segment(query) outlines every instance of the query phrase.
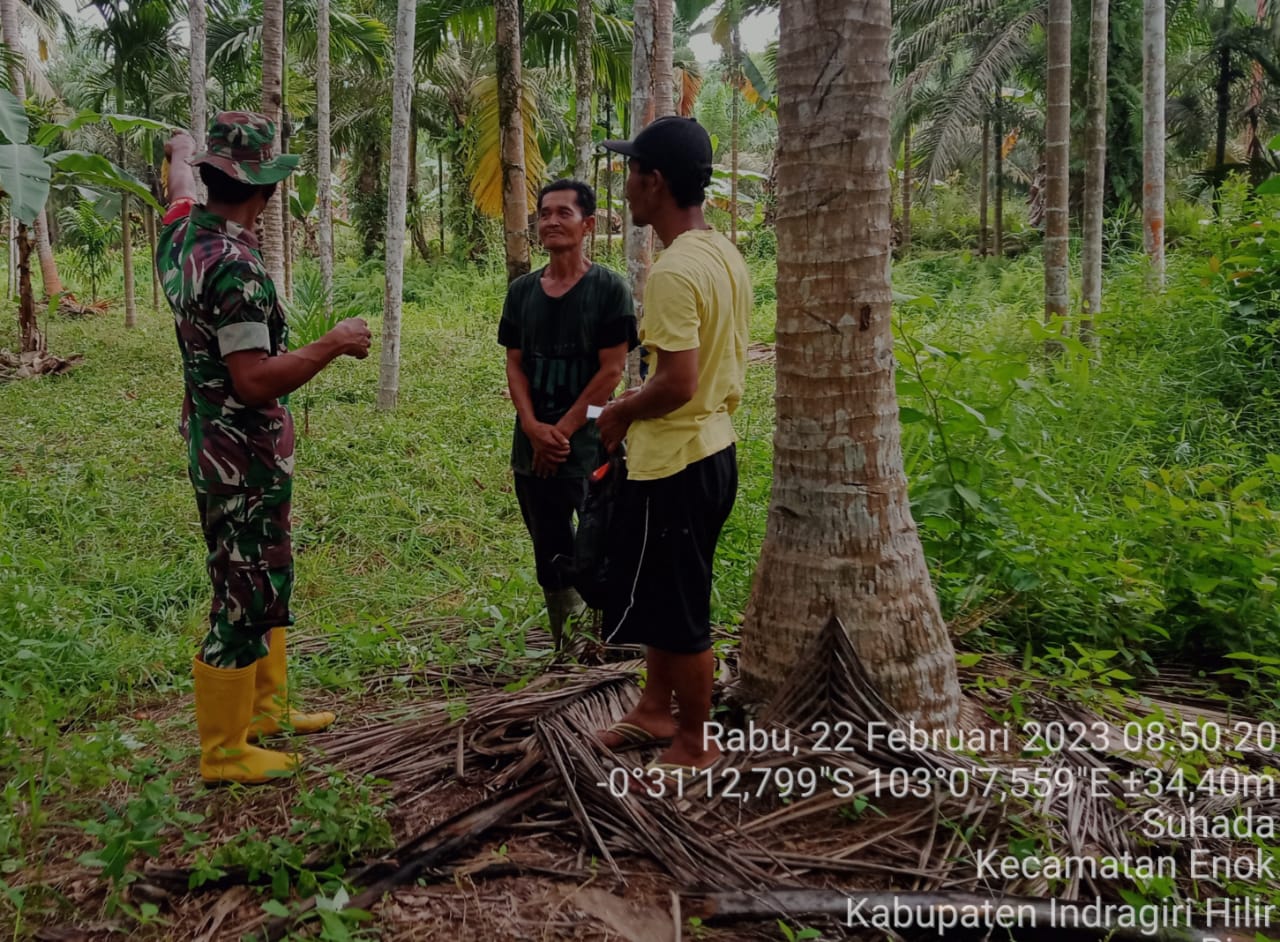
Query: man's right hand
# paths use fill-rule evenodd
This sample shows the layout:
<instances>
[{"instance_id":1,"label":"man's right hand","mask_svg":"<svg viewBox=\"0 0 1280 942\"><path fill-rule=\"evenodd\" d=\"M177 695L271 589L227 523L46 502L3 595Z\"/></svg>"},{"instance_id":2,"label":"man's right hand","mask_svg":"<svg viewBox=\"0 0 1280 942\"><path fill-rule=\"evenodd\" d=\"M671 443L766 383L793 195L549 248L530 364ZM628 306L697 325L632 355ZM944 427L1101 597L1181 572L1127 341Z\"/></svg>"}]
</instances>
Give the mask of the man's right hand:
<instances>
[{"instance_id":1,"label":"man's right hand","mask_svg":"<svg viewBox=\"0 0 1280 942\"><path fill-rule=\"evenodd\" d=\"M340 354L362 359L367 357L370 351L371 341L371 332L365 320L357 317L346 319L340 322L331 330L329 335L332 340L339 345Z\"/></svg>"},{"instance_id":2,"label":"man's right hand","mask_svg":"<svg viewBox=\"0 0 1280 942\"><path fill-rule=\"evenodd\" d=\"M553 425L534 421L522 427L530 440L534 454L534 473L540 477L547 477L554 473L558 466L566 460L570 452L569 439Z\"/></svg>"}]
</instances>

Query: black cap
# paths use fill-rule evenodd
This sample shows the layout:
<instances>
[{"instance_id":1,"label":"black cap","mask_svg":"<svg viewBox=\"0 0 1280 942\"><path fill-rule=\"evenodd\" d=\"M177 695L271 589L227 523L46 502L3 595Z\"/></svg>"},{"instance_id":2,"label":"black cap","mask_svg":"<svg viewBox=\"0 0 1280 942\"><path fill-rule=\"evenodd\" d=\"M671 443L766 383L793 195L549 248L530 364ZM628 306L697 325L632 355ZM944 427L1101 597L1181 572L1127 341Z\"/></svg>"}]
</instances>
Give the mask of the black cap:
<instances>
[{"instance_id":1,"label":"black cap","mask_svg":"<svg viewBox=\"0 0 1280 942\"><path fill-rule=\"evenodd\" d=\"M601 145L606 149L638 160L646 166L661 170L668 179L685 179L694 177L702 187L710 183L713 153L710 135L694 118L670 115L657 118L646 126L631 140L607 140Z\"/></svg>"}]
</instances>

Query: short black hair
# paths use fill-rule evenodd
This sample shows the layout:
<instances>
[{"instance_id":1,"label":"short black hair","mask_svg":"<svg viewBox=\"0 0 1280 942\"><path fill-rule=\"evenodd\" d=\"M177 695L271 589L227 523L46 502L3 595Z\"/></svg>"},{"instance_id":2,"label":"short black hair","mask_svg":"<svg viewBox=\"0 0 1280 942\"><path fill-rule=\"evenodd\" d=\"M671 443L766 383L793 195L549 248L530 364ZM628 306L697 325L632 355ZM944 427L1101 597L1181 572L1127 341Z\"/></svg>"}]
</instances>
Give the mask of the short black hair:
<instances>
[{"instance_id":1,"label":"short black hair","mask_svg":"<svg viewBox=\"0 0 1280 942\"><path fill-rule=\"evenodd\" d=\"M682 209L701 206L706 200L706 188L710 181L710 174L695 167L690 167L687 172L675 172L669 169L658 168L647 164L640 158L632 157L628 162L633 171L645 173L660 171L678 207Z\"/></svg>"},{"instance_id":2,"label":"short black hair","mask_svg":"<svg viewBox=\"0 0 1280 942\"><path fill-rule=\"evenodd\" d=\"M582 213L584 220L595 216L597 202L595 193L591 186L579 180L564 178L551 182L540 189L537 200L537 208L540 213L544 196L549 193L559 191L573 191L576 195L576 202Z\"/></svg>"},{"instance_id":3,"label":"short black hair","mask_svg":"<svg viewBox=\"0 0 1280 942\"><path fill-rule=\"evenodd\" d=\"M250 184L235 179L210 164L199 164L200 176L208 191L209 196L213 201L232 205L246 203L260 191L266 191L265 195L268 200L274 195L276 184Z\"/></svg>"}]
</instances>

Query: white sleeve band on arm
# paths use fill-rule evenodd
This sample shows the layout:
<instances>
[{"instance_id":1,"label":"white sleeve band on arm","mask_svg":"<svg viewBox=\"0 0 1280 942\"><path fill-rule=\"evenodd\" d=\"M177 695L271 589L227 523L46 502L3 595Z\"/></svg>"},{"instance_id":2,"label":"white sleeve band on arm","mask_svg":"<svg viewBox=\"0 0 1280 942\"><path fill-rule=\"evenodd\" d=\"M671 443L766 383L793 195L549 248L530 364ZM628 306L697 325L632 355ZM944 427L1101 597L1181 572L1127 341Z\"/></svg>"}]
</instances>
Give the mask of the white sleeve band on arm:
<instances>
[{"instance_id":1,"label":"white sleeve band on arm","mask_svg":"<svg viewBox=\"0 0 1280 942\"><path fill-rule=\"evenodd\" d=\"M259 350L270 351L270 337L267 324L258 322L244 322L227 325L217 331L217 337L222 355L249 350Z\"/></svg>"}]
</instances>

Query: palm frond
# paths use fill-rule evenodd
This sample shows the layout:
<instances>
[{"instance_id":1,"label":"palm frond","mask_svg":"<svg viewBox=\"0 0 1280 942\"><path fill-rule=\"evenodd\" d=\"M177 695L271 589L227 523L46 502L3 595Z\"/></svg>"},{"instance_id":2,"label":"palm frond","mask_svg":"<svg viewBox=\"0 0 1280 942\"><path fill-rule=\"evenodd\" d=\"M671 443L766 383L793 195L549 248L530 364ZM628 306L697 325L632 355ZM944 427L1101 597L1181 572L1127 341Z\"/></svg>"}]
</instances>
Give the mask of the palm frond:
<instances>
[{"instance_id":1,"label":"palm frond","mask_svg":"<svg viewBox=\"0 0 1280 942\"><path fill-rule=\"evenodd\" d=\"M1037 5L1016 18L998 33L965 71L954 79L944 101L941 114L921 132L918 143L923 179L927 182L937 178L956 163L962 146L972 135L972 128L988 108L994 91L1000 87L1003 81L1029 54L1028 39L1033 29L1044 24L1045 8Z\"/></svg>"},{"instance_id":2,"label":"palm frond","mask_svg":"<svg viewBox=\"0 0 1280 942\"><path fill-rule=\"evenodd\" d=\"M469 120L475 136L468 164L471 175L471 191L477 208L487 215L499 218L502 214L502 189L503 181L496 76L486 75L476 81L470 96L475 106ZM538 192L542 186L546 167L538 143L537 101L527 82L522 89L521 112L524 124L526 186L529 212L534 212Z\"/></svg>"}]
</instances>

